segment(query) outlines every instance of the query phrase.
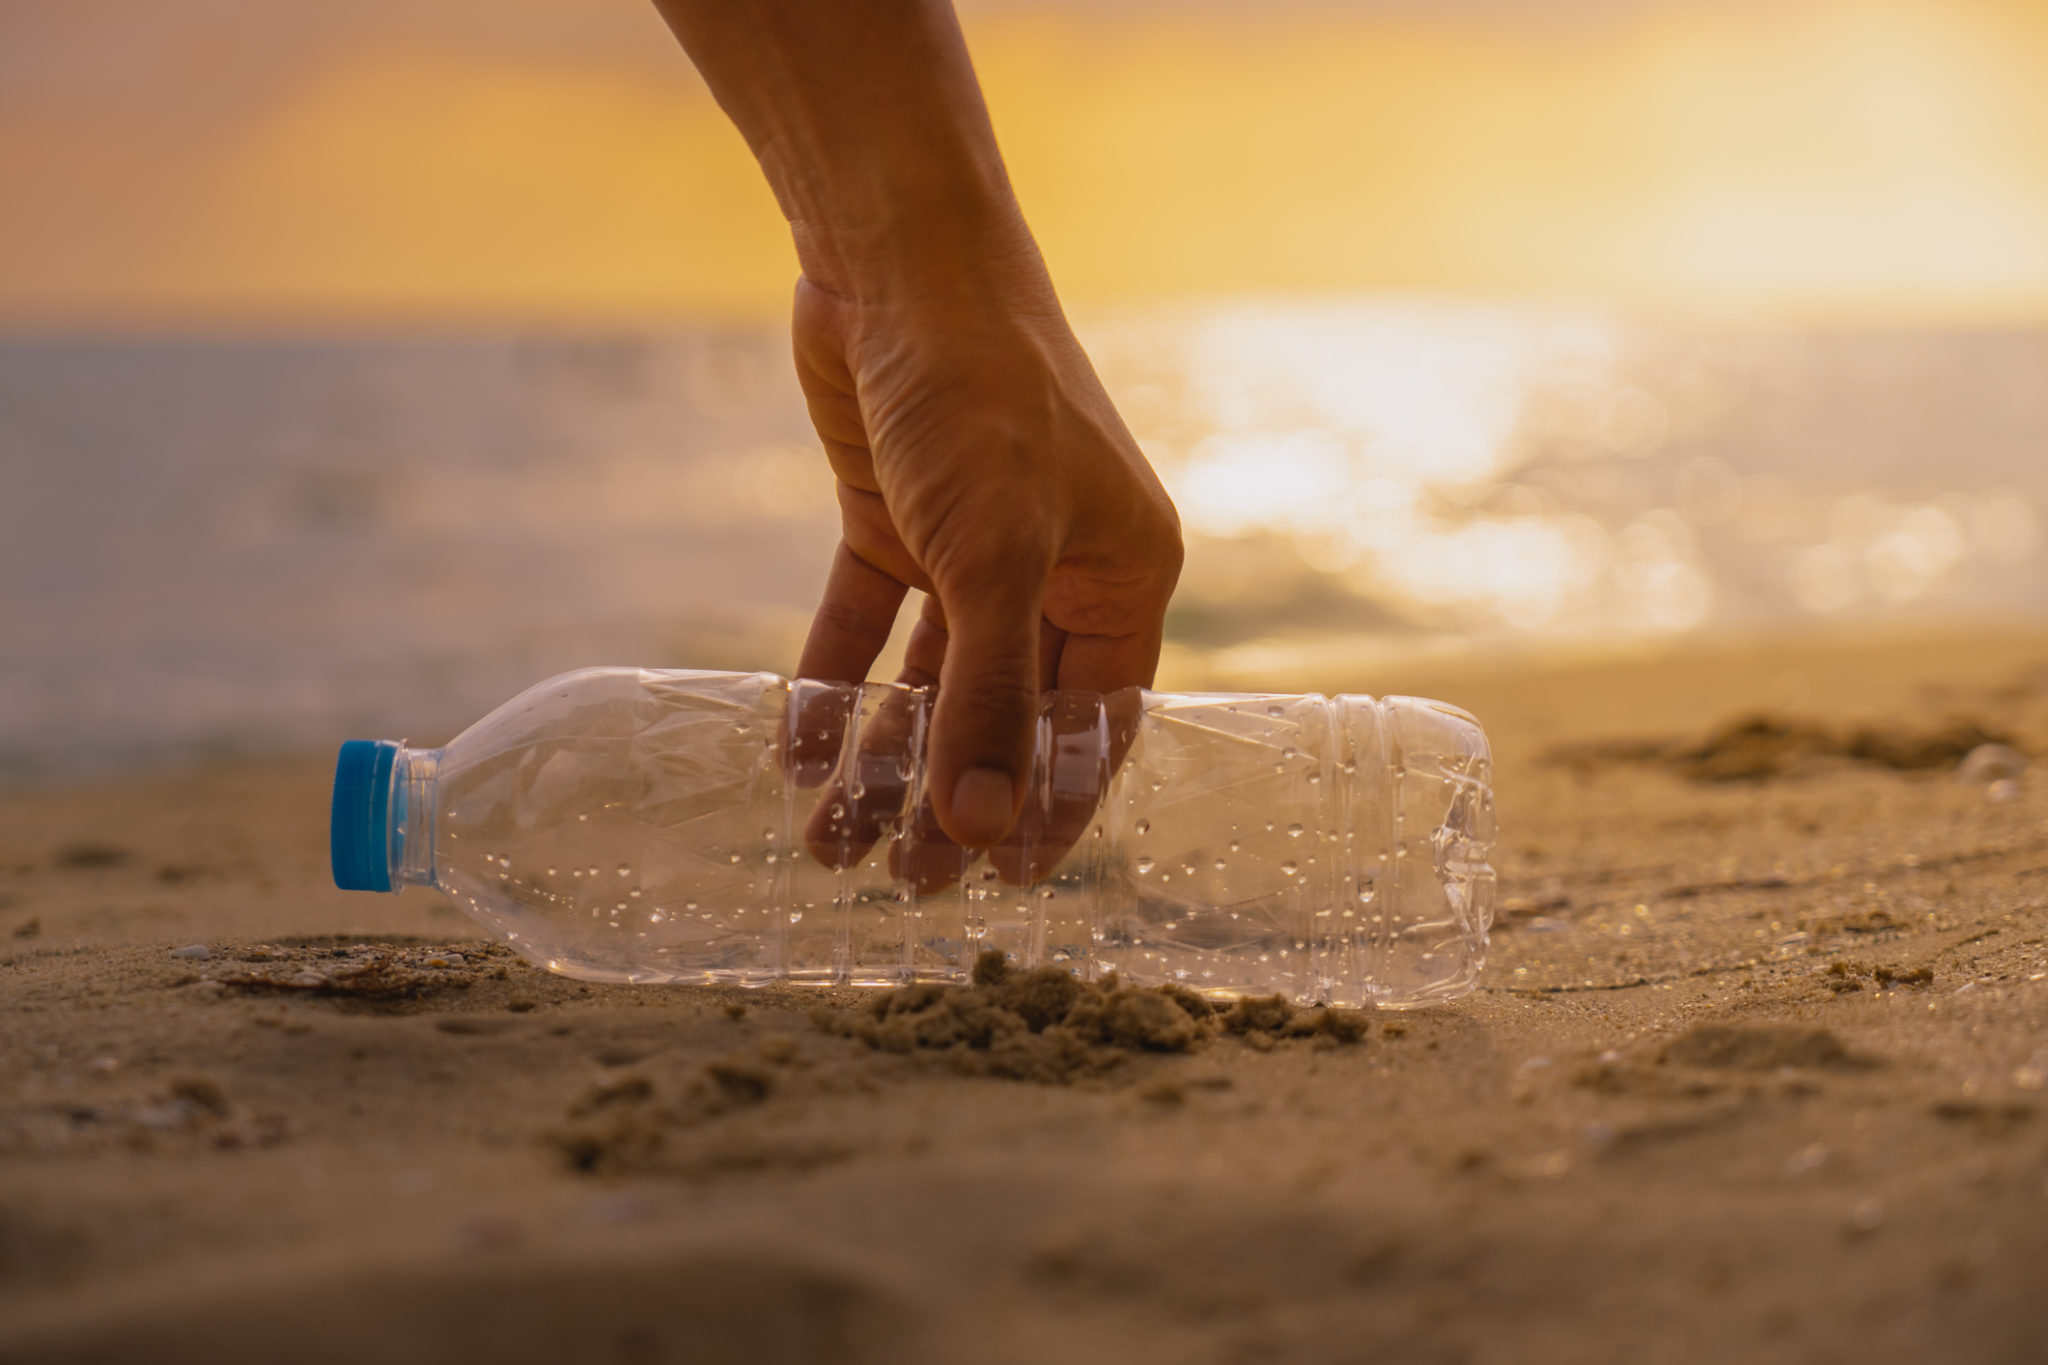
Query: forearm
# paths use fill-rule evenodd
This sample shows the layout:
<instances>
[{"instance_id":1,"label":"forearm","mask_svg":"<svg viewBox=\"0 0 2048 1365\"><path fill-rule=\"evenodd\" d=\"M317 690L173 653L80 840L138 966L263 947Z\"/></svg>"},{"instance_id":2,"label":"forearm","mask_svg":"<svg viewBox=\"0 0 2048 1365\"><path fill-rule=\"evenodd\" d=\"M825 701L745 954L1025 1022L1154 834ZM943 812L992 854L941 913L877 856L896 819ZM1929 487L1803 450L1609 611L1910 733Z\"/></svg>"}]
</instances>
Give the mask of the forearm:
<instances>
[{"instance_id":1,"label":"forearm","mask_svg":"<svg viewBox=\"0 0 2048 1365\"><path fill-rule=\"evenodd\" d=\"M659 9L751 147L789 220L803 272L814 284L850 299L899 290L912 275L929 280L970 271L1041 268L1015 203L957 21L947 0L655 0Z\"/></svg>"}]
</instances>

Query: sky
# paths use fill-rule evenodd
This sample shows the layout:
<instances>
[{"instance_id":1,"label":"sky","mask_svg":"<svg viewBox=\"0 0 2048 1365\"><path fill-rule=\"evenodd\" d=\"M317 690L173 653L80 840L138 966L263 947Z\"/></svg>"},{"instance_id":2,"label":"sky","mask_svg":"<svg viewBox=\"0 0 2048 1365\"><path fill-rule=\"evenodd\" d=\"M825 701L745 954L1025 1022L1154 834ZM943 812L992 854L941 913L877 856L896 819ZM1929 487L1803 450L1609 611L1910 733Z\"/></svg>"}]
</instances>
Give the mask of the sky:
<instances>
[{"instance_id":1,"label":"sky","mask_svg":"<svg viewBox=\"0 0 2048 1365\"><path fill-rule=\"evenodd\" d=\"M963 7L970 41L1018 191L1065 295L1083 307L1237 295L1409 295L1590 301L1648 310L1854 320L2027 323L2048 319L2048 7L2039 0L1364 0L1347 3L984 3ZM744 149L645 0L360 0L347 6L250 0L0 0L0 329L629 321L782 315L795 265L774 205Z\"/></svg>"}]
</instances>

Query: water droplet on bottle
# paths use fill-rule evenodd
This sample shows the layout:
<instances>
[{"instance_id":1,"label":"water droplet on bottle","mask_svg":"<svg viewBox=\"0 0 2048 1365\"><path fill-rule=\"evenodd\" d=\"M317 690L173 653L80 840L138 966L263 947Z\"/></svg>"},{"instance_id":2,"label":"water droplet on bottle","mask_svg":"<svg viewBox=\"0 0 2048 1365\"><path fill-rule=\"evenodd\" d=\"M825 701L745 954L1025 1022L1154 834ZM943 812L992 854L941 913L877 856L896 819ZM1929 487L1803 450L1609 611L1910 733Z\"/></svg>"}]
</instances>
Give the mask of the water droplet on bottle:
<instances>
[{"instance_id":1,"label":"water droplet on bottle","mask_svg":"<svg viewBox=\"0 0 2048 1365\"><path fill-rule=\"evenodd\" d=\"M554 877L558 875L557 867L549 866L545 870L547 876Z\"/></svg>"},{"instance_id":2,"label":"water droplet on bottle","mask_svg":"<svg viewBox=\"0 0 2048 1365\"><path fill-rule=\"evenodd\" d=\"M618 876L623 877L629 876L631 870L629 865L623 862L617 866L616 872Z\"/></svg>"},{"instance_id":3,"label":"water droplet on bottle","mask_svg":"<svg viewBox=\"0 0 2048 1365\"><path fill-rule=\"evenodd\" d=\"M1226 866L1226 860L1219 857L1214 860L1212 865L1214 869L1219 872L1225 870Z\"/></svg>"},{"instance_id":4,"label":"water droplet on bottle","mask_svg":"<svg viewBox=\"0 0 2048 1365\"><path fill-rule=\"evenodd\" d=\"M829 807L829 815L834 820L839 820L844 818L846 814L846 808L843 803L835 802Z\"/></svg>"},{"instance_id":5,"label":"water droplet on bottle","mask_svg":"<svg viewBox=\"0 0 2048 1365\"><path fill-rule=\"evenodd\" d=\"M584 875L581 869L572 868L571 871L572 878L579 879Z\"/></svg>"},{"instance_id":6,"label":"water droplet on bottle","mask_svg":"<svg viewBox=\"0 0 2048 1365\"><path fill-rule=\"evenodd\" d=\"M687 911L695 911L699 908L698 903L693 900L689 900L685 902L684 909Z\"/></svg>"},{"instance_id":7,"label":"water droplet on bottle","mask_svg":"<svg viewBox=\"0 0 2048 1365\"><path fill-rule=\"evenodd\" d=\"M642 898L642 891L638 888L634 888L629 891L629 898L634 899Z\"/></svg>"},{"instance_id":8,"label":"water droplet on bottle","mask_svg":"<svg viewBox=\"0 0 2048 1365\"><path fill-rule=\"evenodd\" d=\"M1149 820L1141 819L1134 826L1135 833L1141 836L1150 833L1151 825Z\"/></svg>"},{"instance_id":9,"label":"water droplet on bottle","mask_svg":"<svg viewBox=\"0 0 2048 1365\"><path fill-rule=\"evenodd\" d=\"M728 863L736 865L741 862L741 856L737 851L728 854Z\"/></svg>"},{"instance_id":10,"label":"water droplet on bottle","mask_svg":"<svg viewBox=\"0 0 2048 1365\"><path fill-rule=\"evenodd\" d=\"M1183 864L1182 870L1184 875L1189 876L1195 875L1197 868L1193 862Z\"/></svg>"},{"instance_id":11,"label":"water droplet on bottle","mask_svg":"<svg viewBox=\"0 0 2048 1365\"><path fill-rule=\"evenodd\" d=\"M1154 865L1153 859L1149 857L1139 857L1135 863L1136 870L1143 875L1151 872Z\"/></svg>"},{"instance_id":12,"label":"water droplet on bottle","mask_svg":"<svg viewBox=\"0 0 2048 1365\"><path fill-rule=\"evenodd\" d=\"M1269 704L1266 710L1268 716L1274 718L1281 718L1284 714L1284 709L1281 705L1277 704Z\"/></svg>"},{"instance_id":13,"label":"water droplet on bottle","mask_svg":"<svg viewBox=\"0 0 2048 1365\"><path fill-rule=\"evenodd\" d=\"M765 855L764 860L767 865L776 865L779 861L779 853L771 848Z\"/></svg>"},{"instance_id":14,"label":"water droplet on bottle","mask_svg":"<svg viewBox=\"0 0 2048 1365\"><path fill-rule=\"evenodd\" d=\"M1286 832L1290 837L1299 838L1303 833L1303 826L1298 823L1292 823L1287 828Z\"/></svg>"},{"instance_id":15,"label":"water droplet on bottle","mask_svg":"<svg viewBox=\"0 0 2048 1365\"><path fill-rule=\"evenodd\" d=\"M794 924L800 923L805 913L801 910L795 910L788 913L788 923Z\"/></svg>"},{"instance_id":16,"label":"water droplet on bottle","mask_svg":"<svg viewBox=\"0 0 2048 1365\"><path fill-rule=\"evenodd\" d=\"M1040 899L1047 901L1053 900L1056 896L1056 890L1052 887L1048 886L1040 889L1039 894Z\"/></svg>"},{"instance_id":17,"label":"water droplet on bottle","mask_svg":"<svg viewBox=\"0 0 2048 1365\"><path fill-rule=\"evenodd\" d=\"M1229 851L1233 853L1240 851L1241 846L1240 841L1233 839L1227 845Z\"/></svg>"},{"instance_id":18,"label":"water droplet on bottle","mask_svg":"<svg viewBox=\"0 0 2048 1365\"><path fill-rule=\"evenodd\" d=\"M579 813L577 817L579 822L587 822L589 817L587 813Z\"/></svg>"},{"instance_id":19,"label":"water droplet on bottle","mask_svg":"<svg viewBox=\"0 0 2048 1365\"><path fill-rule=\"evenodd\" d=\"M614 909L615 913L624 912L629 908L626 901L620 901L615 904Z\"/></svg>"},{"instance_id":20,"label":"water droplet on bottle","mask_svg":"<svg viewBox=\"0 0 2048 1365\"><path fill-rule=\"evenodd\" d=\"M1280 865L1280 870L1285 874L1289 876L1295 875L1298 871L1298 864L1292 859L1283 861Z\"/></svg>"},{"instance_id":21,"label":"water droplet on bottle","mask_svg":"<svg viewBox=\"0 0 2048 1365\"><path fill-rule=\"evenodd\" d=\"M1280 755L1283 760L1290 760L1297 757L1298 752L1293 746L1285 746L1280 750Z\"/></svg>"},{"instance_id":22,"label":"water droplet on bottle","mask_svg":"<svg viewBox=\"0 0 2048 1365\"><path fill-rule=\"evenodd\" d=\"M587 875L594 879L600 877L600 869L595 866L590 866L587 870Z\"/></svg>"},{"instance_id":23,"label":"water droplet on bottle","mask_svg":"<svg viewBox=\"0 0 2048 1365\"><path fill-rule=\"evenodd\" d=\"M1273 832L1275 830L1276 826L1275 822L1267 821L1264 826L1265 831L1269 833Z\"/></svg>"}]
</instances>

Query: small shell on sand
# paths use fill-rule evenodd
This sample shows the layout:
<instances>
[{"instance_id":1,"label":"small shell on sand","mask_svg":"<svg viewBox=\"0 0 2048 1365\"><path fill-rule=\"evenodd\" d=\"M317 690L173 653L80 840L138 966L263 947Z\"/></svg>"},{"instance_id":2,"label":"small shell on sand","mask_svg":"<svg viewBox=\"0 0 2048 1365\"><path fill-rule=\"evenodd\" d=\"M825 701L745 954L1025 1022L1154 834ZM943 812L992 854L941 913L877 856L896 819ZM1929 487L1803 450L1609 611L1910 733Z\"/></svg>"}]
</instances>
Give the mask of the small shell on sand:
<instances>
[{"instance_id":1,"label":"small shell on sand","mask_svg":"<svg viewBox=\"0 0 2048 1365\"><path fill-rule=\"evenodd\" d=\"M1998 743L1984 743L1970 750L1957 767L1957 779L1975 785L1987 785L2016 779L2028 769L2029 761L2025 754L2010 746Z\"/></svg>"}]
</instances>

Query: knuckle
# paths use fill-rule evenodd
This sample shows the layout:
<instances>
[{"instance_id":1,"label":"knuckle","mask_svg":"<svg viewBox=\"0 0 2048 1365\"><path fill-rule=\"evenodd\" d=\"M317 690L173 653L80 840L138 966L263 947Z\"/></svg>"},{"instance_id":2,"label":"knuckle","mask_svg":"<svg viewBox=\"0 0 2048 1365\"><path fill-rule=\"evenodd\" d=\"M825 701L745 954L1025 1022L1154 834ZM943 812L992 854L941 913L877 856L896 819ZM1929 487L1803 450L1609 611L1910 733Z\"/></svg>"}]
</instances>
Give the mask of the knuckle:
<instances>
[{"instance_id":1,"label":"knuckle","mask_svg":"<svg viewBox=\"0 0 2048 1365\"><path fill-rule=\"evenodd\" d=\"M1038 694L1035 679L1024 671L1008 666L1008 661L989 661L997 666L977 668L971 666L942 673L942 686L953 689L952 701L957 710L1006 716L1035 710L1038 704Z\"/></svg>"},{"instance_id":2,"label":"knuckle","mask_svg":"<svg viewBox=\"0 0 2048 1365\"><path fill-rule=\"evenodd\" d=\"M1157 557L1157 563L1166 586L1169 590L1176 583L1185 564L1186 550L1184 539L1177 518L1169 526L1166 538Z\"/></svg>"},{"instance_id":3,"label":"knuckle","mask_svg":"<svg viewBox=\"0 0 2048 1365\"><path fill-rule=\"evenodd\" d=\"M1051 574L1054 558L1049 537L1040 535L1018 520L1016 509L995 506L986 513L959 519L959 533L947 535L936 541L930 549L930 570L942 594L974 598L1006 595L1011 592L1035 592Z\"/></svg>"},{"instance_id":4,"label":"knuckle","mask_svg":"<svg viewBox=\"0 0 2048 1365\"><path fill-rule=\"evenodd\" d=\"M942 720L951 720L953 733L969 740L999 738L1022 742L1040 701L1034 683L1006 672L943 680L940 687Z\"/></svg>"},{"instance_id":5,"label":"knuckle","mask_svg":"<svg viewBox=\"0 0 2048 1365\"><path fill-rule=\"evenodd\" d=\"M888 632L893 623L839 602L826 602L819 606L813 617L817 625L840 633L865 637Z\"/></svg>"}]
</instances>

